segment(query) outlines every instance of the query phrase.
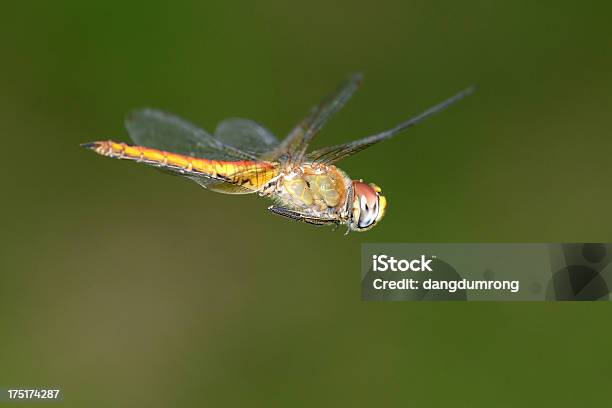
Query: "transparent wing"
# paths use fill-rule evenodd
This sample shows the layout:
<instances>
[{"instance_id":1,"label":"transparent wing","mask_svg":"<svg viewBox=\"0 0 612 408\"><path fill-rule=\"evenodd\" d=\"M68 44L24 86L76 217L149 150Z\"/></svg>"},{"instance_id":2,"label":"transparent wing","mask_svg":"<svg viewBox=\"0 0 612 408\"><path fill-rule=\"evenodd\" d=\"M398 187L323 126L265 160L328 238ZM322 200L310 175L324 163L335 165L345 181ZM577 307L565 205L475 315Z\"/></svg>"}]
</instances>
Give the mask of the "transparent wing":
<instances>
[{"instance_id":1,"label":"transparent wing","mask_svg":"<svg viewBox=\"0 0 612 408\"><path fill-rule=\"evenodd\" d=\"M474 92L474 87L469 87L446 100L432 107L418 115L404 122L393 128L380 133L351 142L343 144L328 147L313 151L306 156L308 161L331 164L356 153L384 140L389 139L406 129L415 125L429 117L447 108L470 94Z\"/></svg>"},{"instance_id":2,"label":"transparent wing","mask_svg":"<svg viewBox=\"0 0 612 408\"><path fill-rule=\"evenodd\" d=\"M253 155L215 139L206 132L185 120L161 111L150 109L143 109L132 113L125 121L125 125L130 136L137 145L153 148L194 157L201 157L216 160L252 160L257 158Z\"/></svg>"},{"instance_id":3,"label":"transparent wing","mask_svg":"<svg viewBox=\"0 0 612 408\"><path fill-rule=\"evenodd\" d=\"M123 156L114 156L115 158L132 160L152 166L156 169L164 173L181 177L191 180L203 187L213 191L228 194L249 194L257 192L278 174L278 167L274 164L266 162L259 162L255 161L249 162L243 161L235 163L230 163L220 167L226 170L219 172L204 173L191 167L191 170L185 167L180 167L171 163L155 162L137 157Z\"/></svg>"},{"instance_id":4,"label":"transparent wing","mask_svg":"<svg viewBox=\"0 0 612 408\"><path fill-rule=\"evenodd\" d=\"M219 178L215 178L201 174L191 174L181 170L164 167L157 169L168 174L186 178L195 182L201 186L212 191L228 194L250 194L256 192L255 190L244 187Z\"/></svg>"},{"instance_id":5,"label":"transparent wing","mask_svg":"<svg viewBox=\"0 0 612 408\"><path fill-rule=\"evenodd\" d=\"M313 109L310 115L291 131L288 136L273 153L270 158L275 159L285 154L289 156L292 162L299 162L302 158L310 143L318 134L329 119L344 106L358 88L362 80L362 74L356 73L351 76L331 95L320 104Z\"/></svg>"},{"instance_id":6,"label":"transparent wing","mask_svg":"<svg viewBox=\"0 0 612 408\"><path fill-rule=\"evenodd\" d=\"M217 127L214 134L216 139L223 143L255 156L259 156L272 150L278 147L279 143L278 139L267 129L261 125L251 120L238 118L230 118L221 122Z\"/></svg>"}]
</instances>

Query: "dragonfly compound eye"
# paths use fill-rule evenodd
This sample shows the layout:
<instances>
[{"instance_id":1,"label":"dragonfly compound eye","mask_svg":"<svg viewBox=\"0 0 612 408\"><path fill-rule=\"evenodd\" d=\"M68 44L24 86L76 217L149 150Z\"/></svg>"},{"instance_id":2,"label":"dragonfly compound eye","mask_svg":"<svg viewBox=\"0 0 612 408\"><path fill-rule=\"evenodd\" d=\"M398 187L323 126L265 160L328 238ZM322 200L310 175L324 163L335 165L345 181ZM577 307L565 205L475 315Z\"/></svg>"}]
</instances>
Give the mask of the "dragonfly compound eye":
<instances>
[{"instance_id":1,"label":"dragonfly compound eye","mask_svg":"<svg viewBox=\"0 0 612 408\"><path fill-rule=\"evenodd\" d=\"M353 212L350 227L356 231L366 231L372 228L377 222L381 220L384 215L386 207L386 199L381 193L381 189L376 185L371 183L367 184L357 180L353 180L354 193Z\"/></svg>"}]
</instances>

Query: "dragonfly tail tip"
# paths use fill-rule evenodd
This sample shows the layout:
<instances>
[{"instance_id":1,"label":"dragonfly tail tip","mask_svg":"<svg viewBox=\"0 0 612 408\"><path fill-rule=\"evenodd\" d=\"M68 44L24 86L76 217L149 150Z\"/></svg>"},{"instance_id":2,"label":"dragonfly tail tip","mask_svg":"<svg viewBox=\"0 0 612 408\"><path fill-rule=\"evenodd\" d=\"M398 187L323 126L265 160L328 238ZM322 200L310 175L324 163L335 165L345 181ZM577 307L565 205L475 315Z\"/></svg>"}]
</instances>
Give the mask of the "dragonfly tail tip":
<instances>
[{"instance_id":1,"label":"dragonfly tail tip","mask_svg":"<svg viewBox=\"0 0 612 408\"><path fill-rule=\"evenodd\" d=\"M98 147L99 147L99 142L89 142L87 143L81 143L80 146L81 147L89 149L94 150Z\"/></svg>"}]
</instances>

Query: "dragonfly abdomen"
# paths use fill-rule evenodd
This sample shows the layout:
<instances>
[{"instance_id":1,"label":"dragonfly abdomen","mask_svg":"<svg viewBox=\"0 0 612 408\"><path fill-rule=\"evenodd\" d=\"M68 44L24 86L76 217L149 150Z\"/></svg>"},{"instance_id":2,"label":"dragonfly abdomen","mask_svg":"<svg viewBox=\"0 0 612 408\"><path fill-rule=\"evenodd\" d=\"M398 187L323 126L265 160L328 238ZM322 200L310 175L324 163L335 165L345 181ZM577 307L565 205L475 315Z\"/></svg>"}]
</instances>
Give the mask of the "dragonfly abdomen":
<instances>
[{"instance_id":1,"label":"dragonfly abdomen","mask_svg":"<svg viewBox=\"0 0 612 408\"><path fill-rule=\"evenodd\" d=\"M113 158L131 160L171 170L186 175L190 173L220 180L254 190L260 188L276 175L276 168L272 163L257 161L227 161L198 158L141 146L134 146L109 140L83 144L84 147L94 150L98 154Z\"/></svg>"}]
</instances>

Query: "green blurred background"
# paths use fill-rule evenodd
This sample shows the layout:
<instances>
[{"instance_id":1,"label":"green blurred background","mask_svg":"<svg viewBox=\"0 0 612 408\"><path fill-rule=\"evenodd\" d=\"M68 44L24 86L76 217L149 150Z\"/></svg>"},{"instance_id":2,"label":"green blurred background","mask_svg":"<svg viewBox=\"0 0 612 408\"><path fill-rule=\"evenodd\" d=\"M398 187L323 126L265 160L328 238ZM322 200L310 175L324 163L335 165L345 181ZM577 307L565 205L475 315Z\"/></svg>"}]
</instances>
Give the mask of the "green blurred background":
<instances>
[{"instance_id":1,"label":"green blurred background","mask_svg":"<svg viewBox=\"0 0 612 408\"><path fill-rule=\"evenodd\" d=\"M360 244L366 242L525 242L612 241L610 174L612 87L611 7L605 2L541 1L419 1L334 2L314 1L289 3L284 1L200 2L49 1L4 3L1 25L0 125L2 130L2 226L0 236L0 386L62 386L67 407L160 406L451 406L455 407L592 406L610 401L612 309L608 303L367 303L360 301ZM80 142L111 138L128 141L122 122L126 112L145 105L171 111L211 130L226 116L254 118L282 136L350 72L364 72L365 84L352 102L325 129L315 146L355 139L389 127L473 83L479 85L477 94L412 130L341 163L351 176L380 184L391 204L385 220L370 233L350 235L290 222L268 214L266 201L254 196L223 196L133 163L104 159L77 147Z\"/></svg>"}]
</instances>

